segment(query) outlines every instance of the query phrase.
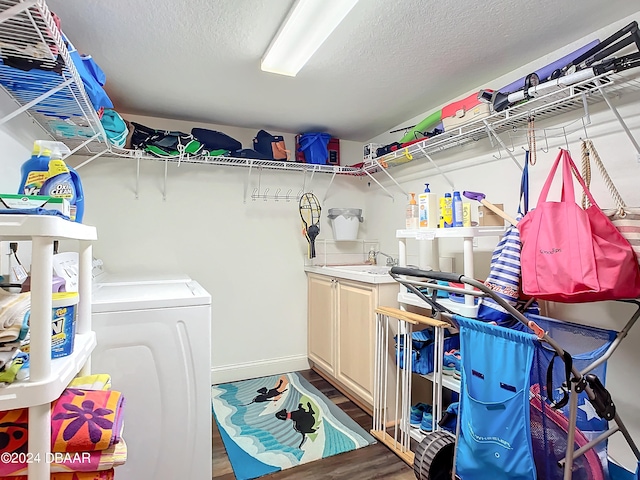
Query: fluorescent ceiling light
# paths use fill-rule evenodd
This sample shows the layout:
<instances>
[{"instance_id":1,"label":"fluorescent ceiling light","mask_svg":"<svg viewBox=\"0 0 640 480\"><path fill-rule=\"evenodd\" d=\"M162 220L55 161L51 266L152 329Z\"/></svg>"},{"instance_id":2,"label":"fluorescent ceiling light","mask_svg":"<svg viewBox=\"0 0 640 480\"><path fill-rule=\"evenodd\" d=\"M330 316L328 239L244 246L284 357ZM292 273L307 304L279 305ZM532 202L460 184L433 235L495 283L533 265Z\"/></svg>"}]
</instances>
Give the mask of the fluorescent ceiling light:
<instances>
[{"instance_id":1,"label":"fluorescent ceiling light","mask_svg":"<svg viewBox=\"0 0 640 480\"><path fill-rule=\"evenodd\" d=\"M268 72L290 76L295 76L355 5L359 0L297 0L293 6L268 49L261 62L261 69Z\"/></svg>"}]
</instances>

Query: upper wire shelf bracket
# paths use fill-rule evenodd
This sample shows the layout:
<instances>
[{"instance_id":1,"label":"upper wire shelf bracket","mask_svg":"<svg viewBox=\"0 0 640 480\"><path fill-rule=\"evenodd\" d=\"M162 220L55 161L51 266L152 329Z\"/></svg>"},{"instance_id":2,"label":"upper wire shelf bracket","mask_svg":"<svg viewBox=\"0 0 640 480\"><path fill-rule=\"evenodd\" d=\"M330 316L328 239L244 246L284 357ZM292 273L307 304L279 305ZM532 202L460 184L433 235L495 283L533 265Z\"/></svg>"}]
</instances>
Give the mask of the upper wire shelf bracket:
<instances>
[{"instance_id":1,"label":"upper wire shelf bracket","mask_svg":"<svg viewBox=\"0 0 640 480\"><path fill-rule=\"evenodd\" d=\"M139 158L150 160L164 161L168 158L171 162L176 163L202 164L241 167L254 167L273 170L303 171L308 172L348 174L357 175L363 175L361 169L356 167L315 164L300 163L292 161L281 161L263 160L247 158L240 158L228 156L213 156L189 155L162 157L150 156L139 150L131 150L118 148L111 146L111 155L122 157Z\"/></svg>"},{"instance_id":2,"label":"upper wire shelf bracket","mask_svg":"<svg viewBox=\"0 0 640 480\"><path fill-rule=\"evenodd\" d=\"M387 168L407 163L409 159L424 158L429 155L443 151L456 146L461 146L490 136L485 121L489 124L496 134L508 131L514 131L526 127L528 119L533 116L539 121L583 108L585 99L588 105L604 101L602 90L609 96L619 96L640 91L640 76L631 70L618 73L606 73L572 85L563 87L548 93L514 105L503 111L493 113L487 117L467 123L455 129L424 140L377 158L364 161L363 169L367 171L378 171L380 165Z\"/></svg>"},{"instance_id":3,"label":"upper wire shelf bracket","mask_svg":"<svg viewBox=\"0 0 640 480\"><path fill-rule=\"evenodd\" d=\"M108 147L105 133L97 113L91 103L61 34L44 0L29 1L11 0L0 0L0 86L19 105L14 111L0 119L0 125L26 111L39 126L55 139L64 143L75 153L94 154L105 151ZM9 58L12 64L27 68L32 63L41 67L24 70L6 64Z\"/></svg>"}]
</instances>

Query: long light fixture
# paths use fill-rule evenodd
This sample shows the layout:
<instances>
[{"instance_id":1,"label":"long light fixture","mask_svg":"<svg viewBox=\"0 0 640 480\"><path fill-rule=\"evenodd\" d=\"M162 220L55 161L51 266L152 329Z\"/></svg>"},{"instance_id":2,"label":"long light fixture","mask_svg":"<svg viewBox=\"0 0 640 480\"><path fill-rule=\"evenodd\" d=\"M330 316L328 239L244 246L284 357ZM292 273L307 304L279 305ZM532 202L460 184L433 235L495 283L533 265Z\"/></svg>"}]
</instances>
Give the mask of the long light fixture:
<instances>
[{"instance_id":1,"label":"long light fixture","mask_svg":"<svg viewBox=\"0 0 640 480\"><path fill-rule=\"evenodd\" d=\"M273 40L261 62L261 67L263 71L289 76L295 76L352 9L359 0L297 0L294 4Z\"/></svg>"}]
</instances>

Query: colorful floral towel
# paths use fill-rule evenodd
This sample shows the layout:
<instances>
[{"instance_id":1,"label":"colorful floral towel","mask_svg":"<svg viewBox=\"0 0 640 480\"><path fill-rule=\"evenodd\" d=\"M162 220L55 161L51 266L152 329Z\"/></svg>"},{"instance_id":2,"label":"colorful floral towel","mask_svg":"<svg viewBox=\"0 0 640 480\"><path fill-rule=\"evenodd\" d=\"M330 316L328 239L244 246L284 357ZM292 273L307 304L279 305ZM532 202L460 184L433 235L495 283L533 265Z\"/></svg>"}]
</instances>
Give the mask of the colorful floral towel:
<instances>
[{"instance_id":1,"label":"colorful floral towel","mask_svg":"<svg viewBox=\"0 0 640 480\"><path fill-rule=\"evenodd\" d=\"M83 472L61 473L53 473L50 477L51 480L114 480L114 469L98 472ZM0 480L28 480L28 476L10 476L8 477L0 477Z\"/></svg>"},{"instance_id":2,"label":"colorful floral towel","mask_svg":"<svg viewBox=\"0 0 640 480\"><path fill-rule=\"evenodd\" d=\"M60 397L52 405L51 427L52 431L52 452L83 452L105 449L119 442L123 419L122 411L124 398L120 392L114 391L82 390L67 388Z\"/></svg>"},{"instance_id":3,"label":"colorful floral towel","mask_svg":"<svg viewBox=\"0 0 640 480\"><path fill-rule=\"evenodd\" d=\"M124 397L118 391L89 391L73 389L66 389L61 396L52 405L51 448L53 452L69 453L78 452L87 453L103 451L119 442L122 429ZM19 453L27 453L28 429L28 409L15 409L17 410L0 411L0 452ZM8 475L23 468L25 464L0 462L0 475ZM98 467L100 454L94 456L93 465Z\"/></svg>"}]
</instances>

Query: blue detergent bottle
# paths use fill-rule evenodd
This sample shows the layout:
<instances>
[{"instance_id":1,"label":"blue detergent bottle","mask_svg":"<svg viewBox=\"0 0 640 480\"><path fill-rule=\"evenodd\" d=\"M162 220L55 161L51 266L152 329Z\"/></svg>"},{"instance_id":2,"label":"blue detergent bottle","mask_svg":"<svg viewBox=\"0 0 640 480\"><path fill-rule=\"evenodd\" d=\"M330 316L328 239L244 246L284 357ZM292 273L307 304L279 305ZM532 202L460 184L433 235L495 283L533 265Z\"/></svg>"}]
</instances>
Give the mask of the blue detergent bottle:
<instances>
[{"instance_id":1,"label":"blue detergent bottle","mask_svg":"<svg viewBox=\"0 0 640 480\"><path fill-rule=\"evenodd\" d=\"M24 163L21 168L22 179L20 185L18 195L39 195L42 185L48 177L48 166L50 158L50 150L44 149L41 144L42 141L36 140L34 144L31 158Z\"/></svg>"},{"instance_id":2,"label":"blue detergent bottle","mask_svg":"<svg viewBox=\"0 0 640 480\"><path fill-rule=\"evenodd\" d=\"M43 184L41 190L41 195L67 199L70 204L70 217L71 221L82 223L84 208L84 196L81 181L79 176L75 170L67 165L62 158L63 153L69 154L70 150L62 142L46 142L45 147L51 146L51 157L48 164L48 177Z\"/></svg>"}]
</instances>

